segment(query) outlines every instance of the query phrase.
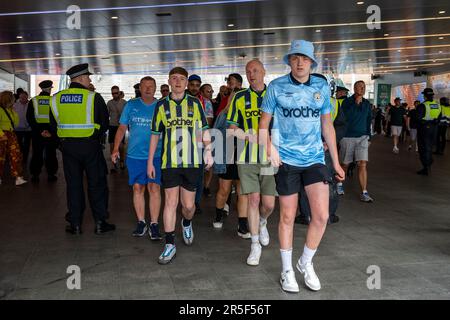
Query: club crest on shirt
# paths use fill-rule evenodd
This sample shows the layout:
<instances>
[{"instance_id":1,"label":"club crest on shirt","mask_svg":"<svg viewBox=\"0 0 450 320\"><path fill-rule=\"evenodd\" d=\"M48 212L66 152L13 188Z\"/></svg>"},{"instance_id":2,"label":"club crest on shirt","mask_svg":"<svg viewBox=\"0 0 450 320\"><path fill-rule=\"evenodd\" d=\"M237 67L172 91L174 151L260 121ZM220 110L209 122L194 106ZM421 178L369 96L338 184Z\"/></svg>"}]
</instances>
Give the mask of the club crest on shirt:
<instances>
[{"instance_id":1,"label":"club crest on shirt","mask_svg":"<svg viewBox=\"0 0 450 320\"><path fill-rule=\"evenodd\" d=\"M321 96L320 92L315 92L314 94L314 98L316 102L319 102L321 100Z\"/></svg>"}]
</instances>

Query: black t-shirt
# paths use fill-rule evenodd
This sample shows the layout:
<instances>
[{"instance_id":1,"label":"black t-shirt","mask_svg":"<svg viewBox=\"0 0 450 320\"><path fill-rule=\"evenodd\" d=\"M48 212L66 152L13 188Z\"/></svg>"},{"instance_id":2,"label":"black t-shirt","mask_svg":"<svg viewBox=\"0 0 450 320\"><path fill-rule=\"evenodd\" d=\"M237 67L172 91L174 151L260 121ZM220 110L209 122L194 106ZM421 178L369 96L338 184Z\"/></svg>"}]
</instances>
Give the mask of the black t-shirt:
<instances>
[{"instance_id":1,"label":"black t-shirt","mask_svg":"<svg viewBox=\"0 0 450 320\"><path fill-rule=\"evenodd\" d=\"M417 129L418 125L418 113L416 109L413 109L408 112L408 116L410 119L410 129Z\"/></svg>"},{"instance_id":2,"label":"black t-shirt","mask_svg":"<svg viewBox=\"0 0 450 320\"><path fill-rule=\"evenodd\" d=\"M406 110L402 107L392 107L389 112L391 117L391 122L390 120L392 126L402 126L403 124L403 118L406 114Z\"/></svg>"}]
</instances>

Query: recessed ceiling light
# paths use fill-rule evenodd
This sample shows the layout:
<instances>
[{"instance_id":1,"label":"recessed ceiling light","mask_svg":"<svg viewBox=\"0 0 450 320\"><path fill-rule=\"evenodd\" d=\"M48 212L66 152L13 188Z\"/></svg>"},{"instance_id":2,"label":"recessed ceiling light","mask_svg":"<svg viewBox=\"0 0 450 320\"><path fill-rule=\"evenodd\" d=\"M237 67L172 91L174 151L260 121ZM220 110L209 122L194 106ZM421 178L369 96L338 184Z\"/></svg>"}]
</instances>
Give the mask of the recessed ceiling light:
<instances>
[{"instance_id":1,"label":"recessed ceiling light","mask_svg":"<svg viewBox=\"0 0 450 320\"><path fill-rule=\"evenodd\" d=\"M397 52L401 52L403 51L399 49L398 51L397 49Z\"/></svg>"},{"instance_id":2,"label":"recessed ceiling light","mask_svg":"<svg viewBox=\"0 0 450 320\"><path fill-rule=\"evenodd\" d=\"M221 47L225 46L225 44L221 43L223 44L220 44Z\"/></svg>"},{"instance_id":3,"label":"recessed ceiling light","mask_svg":"<svg viewBox=\"0 0 450 320\"><path fill-rule=\"evenodd\" d=\"M434 63L437 61L435 60L431 61Z\"/></svg>"},{"instance_id":4,"label":"recessed ceiling light","mask_svg":"<svg viewBox=\"0 0 450 320\"><path fill-rule=\"evenodd\" d=\"M349 51L353 51L354 49L353 48L349 48Z\"/></svg>"},{"instance_id":5,"label":"recessed ceiling light","mask_svg":"<svg viewBox=\"0 0 450 320\"><path fill-rule=\"evenodd\" d=\"M363 1L359 1L358 3L357 1L357 5L362 5L365 3Z\"/></svg>"},{"instance_id":6,"label":"recessed ceiling light","mask_svg":"<svg viewBox=\"0 0 450 320\"><path fill-rule=\"evenodd\" d=\"M273 59L277 60L280 58L276 57Z\"/></svg>"},{"instance_id":7,"label":"recessed ceiling light","mask_svg":"<svg viewBox=\"0 0 450 320\"><path fill-rule=\"evenodd\" d=\"M320 33L321 31L321 29L316 29L315 31L316 33Z\"/></svg>"},{"instance_id":8,"label":"recessed ceiling light","mask_svg":"<svg viewBox=\"0 0 450 320\"><path fill-rule=\"evenodd\" d=\"M112 20L116 20L120 18L117 16L112 16L111 18Z\"/></svg>"},{"instance_id":9,"label":"recessed ceiling light","mask_svg":"<svg viewBox=\"0 0 450 320\"><path fill-rule=\"evenodd\" d=\"M62 55L59 53L54 54L57 56L58 56Z\"/></svg>"},{"instance_id":10,"label":"recessed ceiling light","mask_svg":"<svg viewBox=\"0 0 450 320\"><path fill-rule=\"evenodd\" d=\"M440 37L437 39L442 40L444 39L444 37Z\"/></svg>"},{"instance_id":11,"label":"recessed ceiling light","mask_svg":"<svg viewBox=\"0 0 450 320\"><path fill-rule=\"evenodd\" d=\"M445 11L440 11L437 13L441 14L445 14L447 12Z\"/></svg>"},{"instance_id":12,"label":"recessed ceiling light","mask_svg":"<svg viewBox=\"0 0 450 320\"><path fill-rule=\"evenodd\" d=\"M444 51L439 51L439 54L442 54L443 52Z\"/></svg>"},{"instance_id":13,"label":"recessed ceiling light","mask_svg":"<svg viewBox=\"0 0 450 320\"><path fill-rule=\"evenodd\" d=\"M389 36L389 33L385 33L384 35L385 37Z\"/></svg>"},{"instance_id":14,"label":"recessed ceiling light","mask_svg":"<svg viewBox=\"0 0 450 320\"><path fill-rule=\"evenodd\" d=\"M232 24L228 24L228 27L234 27L236 25Z\"/></svg>"},{"instance_id":15,"label":"recessed ceiling light","mask_svg":"<svg viewBox=\"0 0 450 320\"><path fill-rule=\"evenodd\" d=\"M18 39L23 39L23 37L19 35L20 36L15 37Z\"/></svg>"},{"instance_id":16,"label":"recessed ceiling light","mask_svg":"<svg viewBox=\"0 0 450 320\"><path fill-rule=\"evenodd\" d=\"M372 60L373 59L368 59L368 62L371 62Z\"/></svg>"},{"instance_id":17,"label":"recessed ceiling light","mask_svg":"<svg viewBox=\"0 0 450 320\"><path fill-rule=\"evenodd\" d=\"M132 41L130 42L134 44L137 42L134 40Z\"/></svg>"}]
</instances>

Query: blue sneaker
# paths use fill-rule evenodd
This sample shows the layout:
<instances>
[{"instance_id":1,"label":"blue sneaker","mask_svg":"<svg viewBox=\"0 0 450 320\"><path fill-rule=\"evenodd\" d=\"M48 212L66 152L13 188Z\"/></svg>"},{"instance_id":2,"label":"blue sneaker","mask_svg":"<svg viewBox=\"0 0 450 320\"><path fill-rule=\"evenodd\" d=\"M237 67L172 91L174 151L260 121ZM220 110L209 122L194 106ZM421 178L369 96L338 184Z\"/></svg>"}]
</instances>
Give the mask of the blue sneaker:
<instances>
[{"instance_id":1,"label":"blue sneaker","mask_svg":"<svg viewBox=\"0 0 450 320\"><path fill-rule=\"evenodd\" d=\"M141 237L145 235L148 229L148 227L146 223L142 221L139 221L137 225L136 230L131 234L135 237Z\"/></svg>"},{"instance_id":2,"label":"blue sneaker","mask_svg":"<svg viewBox=\"0 0 450 320\"><path fill-rule=\"evenodd\" d=\"M361 192L360 199L362 202L371 203L373 202L373 199L369 196L368 192L363 192L362 194Z\"/></svg>"},{"instance_id":3,"label":"blue sneaker","mask_svg":"<svg viewBox=\"0 0 450 320\"><path fill-rule=\"evenodd\" d=\"M158 259L158 263L164 265L168 264L169 263L175 258L176 254L176 246L172 244L166 244L162 253L159 257Z\"/></svg>"},{"instance_id":4,"label":"blue sneaker","mask_svg":"<svg viewBox=\"0 0 450 320\"><path fill-rule=\"evenodd\" d=\"M185 227L183 223L184 221L184 219L182 219L181 223L183 231L183 239L185 244L189 246L192 245L194 239L194 235L192 225L192 220L189 226Z\"/></svg>"},{"instance_id":5,"label":"blue sneaker","mask_svg":"<svg viewBox=\"0 0 450 320\"><path fill-rule=\"evenodd\" d=\"M162 238L162 237L159 231L159 225L156 223L152 223L150 226L149 231L149 235L151 240L161 240Z\"/></svg>"}]
</instances>

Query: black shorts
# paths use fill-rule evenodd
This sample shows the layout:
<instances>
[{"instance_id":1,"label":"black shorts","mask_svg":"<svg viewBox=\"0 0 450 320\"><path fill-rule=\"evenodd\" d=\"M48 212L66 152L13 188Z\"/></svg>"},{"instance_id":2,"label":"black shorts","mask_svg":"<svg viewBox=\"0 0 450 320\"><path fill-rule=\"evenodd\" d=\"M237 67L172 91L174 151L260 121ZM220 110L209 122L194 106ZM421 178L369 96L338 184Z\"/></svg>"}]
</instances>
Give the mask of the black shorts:
<instances>
[{"instance_id":1,"label":"black shorts","mask_svg":"<svg viewBox=\"0 0 450 320\"><path fill-rule=\"evenodd\" d=\"M224 174L219 174L218 177L224 180L239 180L238 168L236 164L227 164L226 167L226 173Z\"/></svg>"},{"instance_id":2,"label":"black shorts","mask_svg":"<svg viewBox=\"0 0 450 320\"><path fill-rule=\"evenodd\" d=\"M180 186L188 191L195 192L197 187L199 177L202 169L198 168L174 168L172 169L162 169L161 177L162 179L162 186L166 189Z\"/></svg>"},{"instance_id":3,"label":"black shorts","mask_svg":"<svg viewBox=\"0 0 450 320\"><path fill-rule=\"evenodd\" d=\"M117 131L119 127L120 126L109 126L108 135L108 141L111 145L112 144L115 142L115 138ZM125 143L125 135L122 140L122 143Z\"/></svg>"},{"instance_id":4,"label":"black shorts","mask_svg":"<svg viewBox=\"0 0 450 320\"><path fill-rule=\"evenodd\" d=\"M327 167L322 164L315 164L311 166L303 168L285 164L280 166L275 177L277 191L280 196L286 196L298 193L306 186L320 182L326 183L327 184L332 183L332 178Z\"/></svg>"}]
</instances>

